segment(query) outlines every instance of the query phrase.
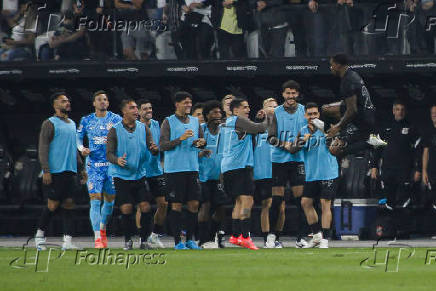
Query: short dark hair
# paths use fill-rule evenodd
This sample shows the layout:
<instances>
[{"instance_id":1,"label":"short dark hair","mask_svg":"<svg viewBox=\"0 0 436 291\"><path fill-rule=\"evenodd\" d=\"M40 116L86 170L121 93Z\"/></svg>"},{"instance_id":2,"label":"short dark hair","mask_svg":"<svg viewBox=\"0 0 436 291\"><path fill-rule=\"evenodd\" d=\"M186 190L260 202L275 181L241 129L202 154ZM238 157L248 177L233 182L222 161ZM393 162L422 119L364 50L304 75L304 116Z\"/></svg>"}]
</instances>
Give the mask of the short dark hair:
<instances>
[{"instance_id":1,"label":"short dark hair","mask_svg":"<svg viewBox=\"0 0 436 291\"><path fill-rule=\"evenodd\" d=\"M191 94L185 91L179 91L174 94L173 101L174 103L183 101L184 100L187 98L193 99Z\"/></svg>"},{"instance_id":2,"label":"short dark hair","mask_svg":"<svg viewBox=\"0 0 436 291\"><path fill-rule=\"evenodd\" d=\"M343 66L345 66L349 64L349 59L347 55L343 53L339 53L341 54L337 54L333 56L332 55L332 59L334 63L339 64Z\"/></svg>"},{"instance_id":3,"label":"short dark hair","mask_svg":"<svg viewBox=\"0 0 436 291\"><path fill-rule=\"evenodd\" d=\"M309 109L313 108L317 108L319 112L319 108L318 104L317 104L314 102L308 102L305 106L305 111L307 111Z\"/></svg>"},{"instance_id":4,"label":"short dark hair","mask_svg":"<svg viewBox=\"0 0 436 291\"><path fill-rule=\"evenodd\" d=\"M244 98L236 97L231 101L230 106L230 111L233 112L233 109L239 107L241 104L243 102L248 101Z\"/></svg>"},{"instance_id":5,"label":"short dark hair","mask_svg":"<svg viewBox=\"0 0 436 291\"><path fill-rule=\"evenodd\" d=\"M123 99L120 104L119 107L120 111L122 112L122 111L126 105L132 102L133 102L137 103L136 102L134 99L130 98L125 98L127 99Z\"/></svg>"},{"instance_id":6,"label":"short dark hair","mask_svg":"<svg viewBox=\"0 0 436 291\"><path fill-rule=\"evenodd\" d=\"M66 92L64 91L58 91L54 93L50 96L50 101L51 105L54 105L54 101L57 99L59 98L57 97L64 95L66 96Z\"/></svg>"},{"instance_id":7,"label":"short dark hair","mask_svg":"<svg viewBox=\"0 0 436 291\"><path fill-rule=\"evenodd\" d=\"M221 103L217 100L211 100L205 103L204 104L203 111L203 115L206 122L208 121L207 118L207 114L208 116L209 112L216 108L218 108L222 111L223 111Z\"/></svg>"},{"instance_id":8,"label":"short dark hair","mask_svg":"<svg viewBox=\"0 0 436 291\"><path fill-rule=\"evenodd\" d=\"M282 91L286 91L284 90L288 88L290 89L294 89L299 92L300 92L300 88L301 88L298 82L297 82L293 80L290 80L286 81L286 82L282 84Z\"/></svg>"},{"instance_id":9,"label":"short dark hair","mask_svg":"<svg viewBox=\"0 0 436 291\"><path fill-rule=\"evenodd\" d=\"M102 90L99 90L93 93L93 97L92 101L94 102L96 97L99 95L104 95L108 96L107 95L106 91Z\"/></svg>"},{"instance_id":10,"label":"short dark hair","mask_svg":"<svg viewBox=\"0 0 436 291\"><path fill-rule=\"evenodd\" d=\"M400 105L404 106L405 108L406 106L406 104L404 100L400 99L396 99L393 103L393 106Z\"/></svg>"},{"instance_id":11,"label":"short dark hair","mask_svg":"<svg viewBox=\"0 0 436 291\"><path fill-rule=\"evenodd\" d=\"M195 104L194 104L191 110L192 113L196 110L200 108L203 109L204 109L204 103L199 102Z\"/></svg>"},{"instance_id":12,"label":"short dark hair","mask_svg":"<svg viewBox=\"0 0 436 291\"><path fill-rule=\"evenodd\" d=\"M143 104L147 104L148 103L152 104L152 103L149 99L143 98L141 99L140 99L136 101L138 108L140 108Z\"/></svg>"}]
</instances>

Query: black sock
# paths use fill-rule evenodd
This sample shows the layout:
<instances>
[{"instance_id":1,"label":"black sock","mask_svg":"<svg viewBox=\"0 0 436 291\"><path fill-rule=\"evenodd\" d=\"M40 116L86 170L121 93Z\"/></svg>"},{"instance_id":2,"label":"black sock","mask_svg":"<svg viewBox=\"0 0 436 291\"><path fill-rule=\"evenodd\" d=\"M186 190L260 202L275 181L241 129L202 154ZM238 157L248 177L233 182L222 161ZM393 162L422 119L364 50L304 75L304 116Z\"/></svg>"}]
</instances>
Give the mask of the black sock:
<instances>
[{"instance_id":1,"label":"black sock","mask_svg":"<svg viewBox=\"0 0 436 291\"><path fill-rule=\"evenodd\" d=\"M247 238L249 237L250 229L250 218L245 218L247 219L240 220L240 222L242 233L243 238Z\"/></svg>"},{"instance_id":2,"label":"black sock","mask_svg":"<svg viewBox=\"0 0 436 291\"><path fill-rule=\"evenodd\" d=\"M274 233L276 237L276 241L279 241L280 239L281 231L277 231L279 230L275 231Z\"/></svg>"},{"instance_id":3,"label":"black sock","mask_svg":"<svg viewBox=\"0 0 436 291\"><path fill-rule=\"evenodd\" d=\"M155 223L153 226L153 232L157 234L163 234L164 230L163 232L163 226Z\"/></svg>"},{"instance_id":4,"label":"black sock","mask_svg":"<svg viewBox=\"0 0 436 291\"><path fill-rule=\"evenodd\" d=\"M173 210L170 213L170 222L172 226L172 228L175 244L176 246L181 240L181 222L182 215L181 211L177 211Z\"/></svg>"},{"instance_id":5,"label":"black sock","mask_svg":"<svg viewBox=\"0 0 436 291\"><path fill-rule=\"evenodd\" d=\"M186 228L187 228L186 238L187 242L188 240L192 240L194 234L198 223L198 214L196 211L195 213L191 212L188 209L187 214L187 224Z\"/></svg>"},{"instance_id":6,"label":"black sock","mask_svg":"<svg viewBox=\"0 0 436 291\"><path fill-rule=\"evenodd\" d=\"M269 233L270 232L262 232L262 235L264 239L264 243L268 242L267 241L267 237Z\"/></svg>"},{"instance_id":7,"label":"black sock","mask_svg":"<svg viewBox=\"0 0 436 291\"><path fill-rule=\"evenodd\" d=\"M209 241L209 222L207 221L205 222L200 222L198 223L199 233L199 239L200 243L198 244L202 245L204 243Z\"/></svg>"},{"instance_id":8,"label":"black sock","mask_svg":"<svg viewBox=\"0 0 436 291\"><path fill-rule=\"evenodd\" d=\"M142 212L141 215L140 221L141 227L139 234L140 234L141 240L143 242L145 242L149 236L151 232L151 222L152 216L151 212L145 212L147 213Z\"/></svg>"},{"instance_id":9,"label":"black sock","mask_svg":"<svg viewBox=\"0 0 436 291\"><path fill-rule=\"evenodd\" d=\"M210 241L213 241L216 233L222 228L221 225L222 227L221 221L217 221L213 218L212 217L211 221L210 238L209 236Z\"/></svg>"},{"instance_id":10,"label":"black sock","mask_svg":"<svg viewBox=\"0 0 436 291\"><path fill-rule=\"evenodd\" d=\"M238 219L232 219L232 232L234 237L239 237L241 235L241 231L240 220Z\"/></svg>"},{"instance_id":11,"label":"black sock","mask_svg":"<svg viewBox=\"0 0 436 291\"><path fill-rule=\"evenodd\" d=\"M296 197L295 200L296 198L297 217L297 241L299 241L306 235L305 232L307 221L305 217L305 215L301 206L301 197Z\"/></svg>"},{"instance_id":12,"label":"black sock","mask_svg":"<svg viewBox=\"0 0 436 291\"><path fill-rule=\"evenodd\" d=\"M126 242L128 242L130 240L131 240L133 223L132 214L122 214L121 217L121 225L123 230L125 241ZM144 227L143 225L142 227Z\"/></svg>"},{"instance_id":13,"label":"black sock","mask_svg":"<svg viewBox=\"0 0 436 291\"><path fill-rule=\"evenodd\" d=\"M315 223L310 225L311 230L313 233L314 234L315 234L321 231L321 228L318 222Z\"/></svg>"},{"instance_id":14,"label":"black sock","mask_svg":"<svg viewBox=\"0 0 436 291\"><path fill-rule=\"evenodd\" d=\"M58 208L54 211L50 211L46 205L43 210L39 219L38 224L38 229L40 229L44 231L44 232L47 231L49 224L53 216L58 212Z\"/></svg>"},{"instance_id":15,"label":"black sock","mask_svg":"<svg viewBox=\"0 0 436 291\"><path fill-rule=\"evenodd\" d=\"M272 204L270 210L270 227L272 231L277 229L276 228L279 216L280 211L280 207L283 201L284 201L284 197L280 196L273 196L272 199Z\"/></svg>"},{"instance_id":16,"label":"black sock","mask_svg":"<svg viewBox=\"0 0 436 291\"><path fill-rule=\"evenodd\" d=\"M323 238L325 239L329 239L330 237L330 229L328 229L322 228Z\"/></svg>"},{"instance_id":17,"label":"black sock","mask_svg":"<svg viewBox=\"0 0 436 291\"><path fill-rule=\"evenodd\" d=\"M69 209L64 209L63 207L62 212L63 224L64 230L64 234L67 235L72 236L74 227L73 214L73 210Z\"/></svg>"}]
</instances>

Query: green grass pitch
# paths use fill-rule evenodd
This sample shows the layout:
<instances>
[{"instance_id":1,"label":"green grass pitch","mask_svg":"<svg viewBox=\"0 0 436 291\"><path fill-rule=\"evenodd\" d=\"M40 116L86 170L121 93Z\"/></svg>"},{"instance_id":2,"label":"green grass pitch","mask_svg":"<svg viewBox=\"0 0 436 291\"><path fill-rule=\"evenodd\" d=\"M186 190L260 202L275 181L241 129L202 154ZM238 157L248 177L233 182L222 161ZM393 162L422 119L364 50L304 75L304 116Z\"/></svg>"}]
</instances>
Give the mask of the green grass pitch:
<instances>
[{"instance_id":1,"label":"green grass pitch","mask_svg":"<svg viewBox=\"0 0 436 291\"><path fill-rule=\"evenodd\" d=\"M253 251L244 249L230 248L222 250L176 251L168 249L151 251L139 250L128 252L118 249L111 249L99 254L97 250L89 249L82 251L67 251L59 258L62 252L57 249L52 251L49 261L48 251L39 253L38 264L35 264L35 249L27 249L27 253L18 248L0 248L0 290L188 290L369 290L434 290L436 283L436 251L420 248L403 250L398 263L399 248L377 249L376 265L374 265L374 250L365 248L295 249L291 248ZM389 256L386 263L386 254L389 249ZM127 257L130 261L130 266L126 265Z\"/></svg>"}]
</instances>

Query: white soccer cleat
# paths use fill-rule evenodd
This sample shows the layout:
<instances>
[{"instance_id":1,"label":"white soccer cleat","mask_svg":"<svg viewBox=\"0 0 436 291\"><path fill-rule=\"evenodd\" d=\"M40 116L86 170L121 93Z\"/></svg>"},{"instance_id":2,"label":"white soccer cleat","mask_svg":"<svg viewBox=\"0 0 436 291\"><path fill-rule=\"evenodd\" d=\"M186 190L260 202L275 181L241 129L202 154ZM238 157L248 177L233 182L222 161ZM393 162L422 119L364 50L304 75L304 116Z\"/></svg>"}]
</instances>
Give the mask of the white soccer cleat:
<instances>
[{"instance_id":1,"label":"white soccer cleat","mask_svg":"<svg viewBox=\"0 0 436 291\"><path fill-rule=\"evenodd\" d=\"M64 235L62 247L62 250L67 250L78 249L78 247L73 244L72 241L72 237L68 235Z\"/></svg>"},{"instance_id":2,"label":"white soccer cleat","mask_svg":"<svg viewBox=\"0 0 436 291\"><path fill-rule=\"evenodd\" d=\"M311 248L318 247L321 242L322 238L323 240L322 234L323 233L319 232L315 234L313 234L313 238L308 242L308 248Z\"/></svg>"},{"instance_id":3,"label":"white soccer cleat","mask_svg":"<svg viewBox=\"0 0 436 291\"><path fill-rule=\"evenodd\" d=\"M216 241L209 241L211 242L206 242L200 246L204 249L218 249L219 247L218 242Z\"/></svg>"},{"instance_id":4,"label":"white soccer cleat","mask_svg":"<svg viewBox=\"0 0 436 291\"><path fill-rule=\"evenodd\" d=\"M317 118L313 120L312 119L312 124L318 129L322 132L324 132L325 123L321 120Z\"/></svg>"},{"instance_id":5,"label":"white soccer cleat","mask_svg":"<svg viewBox=\"0 0 436 291\"><path fill-rule=\"evenodd\" d=\"M387 146L387 142L381 139L379 135L371 134L367 142L369 144L375 147L383 146Z\"/></svg>"},{"instance_id":6,"label":"white soccer cleat","mask_svg":"<svg viewBox=\"0 0 436 291\"><path fill-rule=\"evenodd\" d=\"M283 244L279 241L275 241L275 248L280 249L284 248L283 247Z\"/></svg>"},{"instance_id":7,"label":"white soccer cleat","mask_svg":"<svg viewBox=\"0 0 436 291\"><path fill-rule=\"evenodd\" d=\"M329 248L328 245L328 240L326 239L321 239L320 243L319 244L319 248L321 249L325 249Z\"/></svg>"},{"instance_id":8,"label":"white soccer cleat","mask_svg":"<svg viewBox=\"0 0 436 291\"><path fill-rule=\"evenodd\" d=\"M309 244L306 240L302 239L301 239L298 241L297 239L296 244L296 248L309 248Z\"/></svg>"},{"instance_id":9,"label":"white soccer cleat","mask_svg":"<svg viewBox=\"0 0 436 291\"><path fill-rule=\"evenodd\" d=\"M267 237L267 241L265 243L264 248L275 248L275 242L276 236L273 234L268 234Z\"/></svg>"},{"instance_id":10,"label":"white soccer cleat","mask_svg":"<svg viewBox=\"0 0 436 291\"><path fill-rule=\"evenodd\" d=\"M36 237L35 235L35 246L38 251L43 251L47 249L45 245L46 241L46 238L44 237Z\"/></svg>"},{"instance_id":11,"label":"white soccer cleat","mask_svg":"<svg viewBox=\"0 0 436 291\"><path fill-rule=\"evenodd\" d=\"M152 232L148 238L147 241L152 246L156 248L164 248L164 246L162 242L160 241L159 236L158 234Z\"/></svg>"}]
</instances>

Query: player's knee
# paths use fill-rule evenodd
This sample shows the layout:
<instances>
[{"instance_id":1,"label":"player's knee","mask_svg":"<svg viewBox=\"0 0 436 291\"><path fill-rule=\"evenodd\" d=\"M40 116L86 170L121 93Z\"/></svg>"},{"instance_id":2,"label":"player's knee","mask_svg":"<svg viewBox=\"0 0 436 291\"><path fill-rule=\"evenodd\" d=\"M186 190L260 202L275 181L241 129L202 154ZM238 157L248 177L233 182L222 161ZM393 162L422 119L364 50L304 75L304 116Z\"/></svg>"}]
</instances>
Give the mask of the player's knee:
<instances>
[{"instance_id":1,"label":"player's knee","mask_svg":"<svg viewBox=\"0 0 436 291\"><path fill-rule=\"evenodd\" d=\"M122 214L126 214L127 215L132 213L133 209L133 208L132 204L123 204L122 206L121 204L120 210Z\"/></svg>"},{"instance_id":2,"label":"player's knee","mask_svg":"<svg viewBox=\"0 0 436 291\"><path fill-rule=\"evenodd\" d=\"M194 201L190 201L187 203L188 209L191 212L197 212L199 207L199 202L196 200L192 200Z\"/></svg>"},{"instance_id":3,"label":"player's knee","mask_svg":"<svg viewBox=\"0 0 436 291\"><path fill-rule=\"evenodd\" d=\"M143 214L144 213L150 212L151 208L149 203L147 202L141 202L139 205L140 210Z\"/></svg>"},{"instance_id":4,"label":"player's knee","mask_svg":"<svg viewBox=\"0 0 436 291\"><path fill-rule=\"evenodd\" d=\"M264 199L262 202L262 209L267 209L271 208L272 202L272 198L267 198L269 199Z\"/></svg>"},{"instance_id":5,"label":"player's knee","mask_svg":"<svg viewBox=\"0 0 436 291\"><path fill-rule=\"evenodd\" d=\"M171 208L174 212L175 211L181 212L182 208L182 204L180 203L173 203L171 204Z\"/></svg>"},{"instance_id":6,"label":"player's knee","mask_svg":"<svg viewBox=\"0 0 436 291\"><path fill-rule=\"evenodd\" d=\"M168 206L168 202L164 199L159 199L158 201L157 199L157 204L158 210L162 211L166 211L166 210Z\"/></svg>"},{"instance_id":7,"label":"player's knee","mask_svg":"<svg viewBox=\"0 0 436 291\"><path fill-rule=\"evenodd\" d=\"M72 198L68 198L64 200L62 204L62 208L67 209L73 209L74 207L74 203Z\"/></svg>"},{"instance_id":8,"label":"player's knee","mask_svg":"<svg viewBox=\"0 0 436 291\"><path fill-rule=\"evenodd\" d=\"M331 201L329 200L323 200L325 199L321 200L321 204L322 212L325 213L326 213L331 211Z\"/></svg>"},{"instance_id":9,"label":"player's knee","mask_svg":"<svg viewBox=\"0 0 436 291\"><path fill-rule=\"evenodd\" d=\"M307 209L313 207L313 203L311 199L303 197L301 200L301 205L303 209Z\"/></svg>"},{"instance_id":10,"label":"player's knee","mask_svg":"<svg viewBox=\"0 0 436 291\"><path fill-rule=\"evenodd\" d=\"M115 198L115 195L112 195L104 194L104 200L107 202L114 202Z\"/></svg>"},{"instance_id":11,"label":"player's knee","mask_svg":"<svg viewBox=\"0 0 436 291\"><path fill-rule=\"evenodd\" d=\"M47 203L47 208L48 206L49 211L53 212L58 208L60 203L58 202L60 201L51 200L49 199Z\"/></svg>"},{"instance_id":12,"label":"player's knee","mask_svg":"<svg viewBox=\"0 0 436 291\"><path fill-rule=\"evenodd\" d=\"M91 194L91 193L89 194L90 200L101 200L102 196L101 193L93 193Z\"/></svg>"}]
</instances>

